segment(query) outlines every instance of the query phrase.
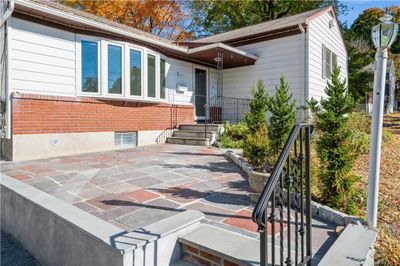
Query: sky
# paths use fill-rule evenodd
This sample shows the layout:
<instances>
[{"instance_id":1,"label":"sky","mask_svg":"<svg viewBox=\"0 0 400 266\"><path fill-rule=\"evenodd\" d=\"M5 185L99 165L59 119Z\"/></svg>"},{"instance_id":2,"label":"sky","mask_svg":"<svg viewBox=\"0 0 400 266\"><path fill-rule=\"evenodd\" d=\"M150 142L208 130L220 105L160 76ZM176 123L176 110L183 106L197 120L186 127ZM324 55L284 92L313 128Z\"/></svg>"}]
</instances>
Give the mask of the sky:
<instances>
[{"instance_id":1,"label":"sky","mask_svg":"<svg viewBox=\"0 0 400 266\"><path fill-rule=\"evenodd\" d=\"M349 11L347 15L340 15L338 19L342 22L347 22L348 27L352 26L351 25L358 16L364 10L368 8L376 7L383 8L395 5L400 5L400 0L388 0L390 1L382 0L341 0L340 2L347 5L349 7Z\"/></svg>"}]
</instances>

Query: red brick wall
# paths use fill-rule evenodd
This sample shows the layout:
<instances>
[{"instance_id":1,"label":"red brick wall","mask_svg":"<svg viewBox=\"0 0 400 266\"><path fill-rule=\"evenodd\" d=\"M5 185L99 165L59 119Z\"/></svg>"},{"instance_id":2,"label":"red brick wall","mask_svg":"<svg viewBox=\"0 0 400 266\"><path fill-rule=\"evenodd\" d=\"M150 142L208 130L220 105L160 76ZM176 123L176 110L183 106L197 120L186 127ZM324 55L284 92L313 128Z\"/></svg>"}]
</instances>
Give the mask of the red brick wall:
<instances>
[{"instance_id":1,"label":"red brick wall","mask_svg":"<svg viewBox=\"0 0 400 266\"><path fill-rule=\"evenodd\" d=\"M230 261L224 258L219 256L220 255L210 254L210 253L195 247L189 245L183 244L184 258L184 260L188 261L196 265L203 266L239 266L238 264Z\"/></svg>"},{"instance_id":2,"label":"red brick wall","mask_svg":"<svg viewBox=\"0 0 400 266\"><path fill-rule=\"evenodd\" d=\"M116 101L112 100L100 100L91 98L75 97L62 97L26 94L14 94L12 102L12 128L13 134L67 133L78 132L130 131L145 130L163 130L170 127L174 124L194 123L194 107L191 105L180 105L173 107L169 104L159 103L130 102L121 100Z\"/></svg>"}]
</instances>

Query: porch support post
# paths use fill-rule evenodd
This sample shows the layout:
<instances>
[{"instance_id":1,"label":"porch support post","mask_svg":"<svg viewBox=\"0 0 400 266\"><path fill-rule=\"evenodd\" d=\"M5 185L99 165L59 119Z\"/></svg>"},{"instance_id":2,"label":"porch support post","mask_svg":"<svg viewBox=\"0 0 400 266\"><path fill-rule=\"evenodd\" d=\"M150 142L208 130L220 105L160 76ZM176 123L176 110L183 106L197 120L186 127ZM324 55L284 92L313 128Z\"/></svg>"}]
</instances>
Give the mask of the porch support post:
<instances>
[{"instance_id":1,"label":"porch support post","mask_svg":"<svg viewBox=\"0 0 400 266\"><path fill-rule=\"evenodd\" d=\"M223 97L223 51L219 48L217 48L217 68L218 74L217 91L217 96Z\"/></svg>"}]
</instances>

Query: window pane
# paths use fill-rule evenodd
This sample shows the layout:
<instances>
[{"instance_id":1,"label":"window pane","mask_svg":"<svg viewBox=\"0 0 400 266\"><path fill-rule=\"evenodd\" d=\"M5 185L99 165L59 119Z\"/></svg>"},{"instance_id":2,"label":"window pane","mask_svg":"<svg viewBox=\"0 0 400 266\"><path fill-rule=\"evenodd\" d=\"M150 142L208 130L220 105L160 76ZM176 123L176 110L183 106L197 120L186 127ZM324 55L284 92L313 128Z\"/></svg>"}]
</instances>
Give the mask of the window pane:
<instances>
[{"instance_id":1,"label":"window pane","mask_svg":"<svg viewBox=\"0 0 400 266\"><path fill-rule=\"evenodd\" d=\"M141 94L141 52L136 50L131 49L130 52L130 93L131 95L140 96Z\"/></svg>"},{"instance_id":2,"label":"window pane","mask_svg":"<svg viewBox=\"0 0 400 266\"><path fill-rule=\"evenodd\" d=\"M332 53L332 70L336 67L337 63L337 55L334 53Z\"/></svg>"},{"instance_id":3,"label":"window pane","mask_svg":"<svg viewBox=\"0 0 400 266\"><path fill-rule=\"evenodd\" d=\"M165 68L165 61L166 60L162 59L160 61L160 98L165 99L165 89L166 85Z\"/></svg>"},{"instance_id":4,"label":"window pane","mask_svg":"<svg viewBox=\"0 0 400 266\"><path fill-rule=\"evenodd\" d=\"M117 94L121 94L122 92L122 47L113 45L108 45L108 93Z\"/></svg>"},{"instance_id":5,"label":"window pane","mask_svg":"<svg viewBox=\"0 0 400 266\"><path fill-rule=\"evenodd\" d=\"M148 54L148 77L148 92L147 96L150 97L155 97L156 95L156 63L155 56L153 55Z\"/></svg>"},{"instance_id":6,"label":"window pane","mask_svg":"<svg viewBox=\"0 0 400 266\"><path fill-rule=\"evenodd\" d=\"M326 60L326 65L325 63L326 71L326 77L329 79L331 79L331 73L332 75L331 71L332 67L331 60L331 56L332 52L328 49L326 48L325 58Z\"/></svg>"},{"instance_id":7,"label":"window pane","mask_svg":"<svg viewBox=\"0 0 400 266\"><path fill-rule=\"evenodd\" d=\"M95 42L85 41L81 41L81 66L82 92L98 92L98 44Z\"/></svg>"}]
</instances>

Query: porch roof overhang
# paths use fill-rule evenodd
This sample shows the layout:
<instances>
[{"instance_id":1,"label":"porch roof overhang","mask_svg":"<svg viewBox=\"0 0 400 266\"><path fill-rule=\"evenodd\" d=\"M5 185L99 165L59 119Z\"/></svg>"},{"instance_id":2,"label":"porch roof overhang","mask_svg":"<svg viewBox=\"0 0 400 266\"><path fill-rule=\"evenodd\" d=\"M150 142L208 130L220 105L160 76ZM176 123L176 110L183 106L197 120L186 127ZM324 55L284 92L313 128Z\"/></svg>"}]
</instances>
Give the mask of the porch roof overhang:
<instances>
[{"instance_id":1,"label":"porch roof overhang","mask_svg":"<svg viewBox=\"0 0 400 266\"><path fill-rule=\"evenodd\" d=\"M190 57L196 60L202 61L217 68L218 50L223 53L223 68L226 69L230 68L246 66L254 64L258 57L247 52L230 46L222 43L215 43L213 44L209 44L202 46L194 48L189 49L188 53Z\"/></svg>"},{"instance_id":2,"label":"porch roof overhang","mask_svg":"<svg viewBox=\"0 0 400 266\"><path fill-rule=\"evenodd\" d=\"M188 43L177 43L143 31L117 23L59 4L47 1L37 0L16 0L14 16L20 18L80 34L85 34L99 36L103 36L107 38L115 38L116 40L130 42L144 46L173 58L213 68L217 68L217 61L216 61L218 50L223 52L223 61L224 69L252 65L257 61L257 57L237 48L221 43L211 43L192 45Z\"/></svg>"}]
</instances>

